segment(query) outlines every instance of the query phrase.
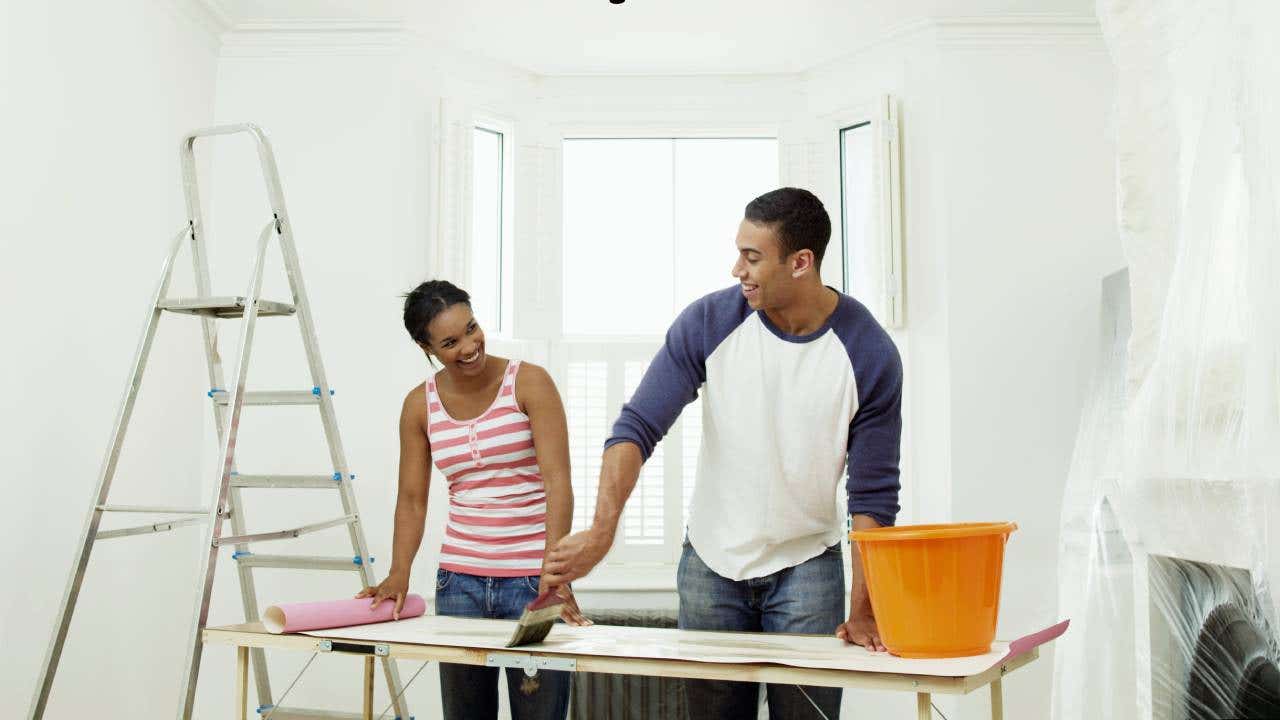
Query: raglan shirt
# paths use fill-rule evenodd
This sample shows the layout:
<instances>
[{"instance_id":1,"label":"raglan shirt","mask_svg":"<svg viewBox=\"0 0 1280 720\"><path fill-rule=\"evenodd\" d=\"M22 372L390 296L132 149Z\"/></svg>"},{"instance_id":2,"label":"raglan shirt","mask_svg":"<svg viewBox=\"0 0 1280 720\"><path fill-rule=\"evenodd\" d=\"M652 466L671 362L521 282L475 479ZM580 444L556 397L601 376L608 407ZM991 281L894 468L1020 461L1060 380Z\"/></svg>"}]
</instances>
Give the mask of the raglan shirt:
<instances>
[{"instance_id":1,"label":"raglan shirt","mask_svg":"<svg viewBox=\"0 0 1280 720\"><path fill-rule=\"evenodd\" d=\"M855 299L839 293L837 307L817 331L803 336L788 335L776 327L763 311L752 310L736 285L700 298L679 314L633 396L624 406L605 447L626 441L637 445L646 461L687 404L702 395L702 438L686 536L704 563L719 575L734 580L762 577L811 559L841 540L845 520L835 492L847 467L847 513L869 515L883 525L892 525L898 511L902 369L896 346L868 310Z\"/></svg>"}]
</instances>

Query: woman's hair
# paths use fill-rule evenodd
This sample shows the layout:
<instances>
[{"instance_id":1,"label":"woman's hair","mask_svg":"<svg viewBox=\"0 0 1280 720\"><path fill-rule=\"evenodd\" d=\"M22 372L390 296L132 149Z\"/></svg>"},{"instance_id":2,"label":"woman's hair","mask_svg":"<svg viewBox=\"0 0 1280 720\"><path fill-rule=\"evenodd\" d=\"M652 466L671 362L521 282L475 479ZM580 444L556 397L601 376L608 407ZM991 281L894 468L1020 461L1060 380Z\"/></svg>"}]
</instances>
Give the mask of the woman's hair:
<instances>
[{"instance_id":1,"label":"woman's hair","mask_svg":"<svg viewBox=\"0 0 1280 720\"><path fill-rule=\"evenodd\" d=\"M448 281L440 280L433 280L422 283L404 296L403 320L407 331L414 340L421 344L428 344L427 326L437 315L456 304L462 303L470 307L470 297L468 293Z\"/></svg>"}]
</instances>

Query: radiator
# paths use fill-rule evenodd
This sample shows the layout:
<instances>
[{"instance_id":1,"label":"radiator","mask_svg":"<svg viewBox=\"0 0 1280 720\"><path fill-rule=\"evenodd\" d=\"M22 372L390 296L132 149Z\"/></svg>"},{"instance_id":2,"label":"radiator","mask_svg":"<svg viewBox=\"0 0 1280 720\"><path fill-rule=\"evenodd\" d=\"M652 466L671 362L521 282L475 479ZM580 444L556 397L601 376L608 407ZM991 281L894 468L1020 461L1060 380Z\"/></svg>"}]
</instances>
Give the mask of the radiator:
<instances>
[{"instance_id":1,"label":"radiator","mask_svg":"<svg viewBox=\"0 0 1280 720\"><path fill-rule=\"evenodd\" d=\"M574 674L571 695L570 719L575 720L682 720L687 717L682 679L578 672ZM593 608L589 614L594 623L605 625L676 628L676 610L597 610Z\"/></svg>"}]
</instances>

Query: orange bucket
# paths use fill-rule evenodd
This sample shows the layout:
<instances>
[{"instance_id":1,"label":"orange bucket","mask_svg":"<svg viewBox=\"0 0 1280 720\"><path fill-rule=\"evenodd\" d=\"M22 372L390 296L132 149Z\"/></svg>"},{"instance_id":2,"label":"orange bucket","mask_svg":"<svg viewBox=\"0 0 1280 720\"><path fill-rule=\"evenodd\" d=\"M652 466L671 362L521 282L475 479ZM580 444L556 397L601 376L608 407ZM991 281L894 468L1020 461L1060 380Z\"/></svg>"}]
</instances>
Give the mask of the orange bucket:
<instances>
[{"instance_id":1,"label":"orange bucket","mask_svg":"<svg viewBox=\"0 0 1280 720\"><path fill-rule=\"evenodd\" d=\"M978 655L988 652L996 632L1005 544L1016 527L1015 522L914 525L854 531L848 536L858 547L881 640L890 653L907 658L939 658Z\"/></svg>"}]
</instances>

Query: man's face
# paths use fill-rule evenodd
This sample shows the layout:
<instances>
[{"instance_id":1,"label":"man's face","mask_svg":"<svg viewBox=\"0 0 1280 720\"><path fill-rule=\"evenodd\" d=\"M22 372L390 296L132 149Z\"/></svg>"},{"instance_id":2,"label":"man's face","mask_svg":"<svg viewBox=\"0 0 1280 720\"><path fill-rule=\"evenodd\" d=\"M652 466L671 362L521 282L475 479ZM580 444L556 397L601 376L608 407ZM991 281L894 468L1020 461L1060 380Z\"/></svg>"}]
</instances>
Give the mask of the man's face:
<instances>
[{"instance_id":1,"label":"man's face","mask_svg":"<svg viewBox=\"0 0 1280 720\"><path fill-rule=\"evenodd\" d=\"M794 281L790 265L782 255L783 251L775 232L772 228L743 219L740 224L736 240L738 256L731 273L740 283L743 294L752 309L768 309L784 305L791 296Z\"/></svg>"}]
</instances>

